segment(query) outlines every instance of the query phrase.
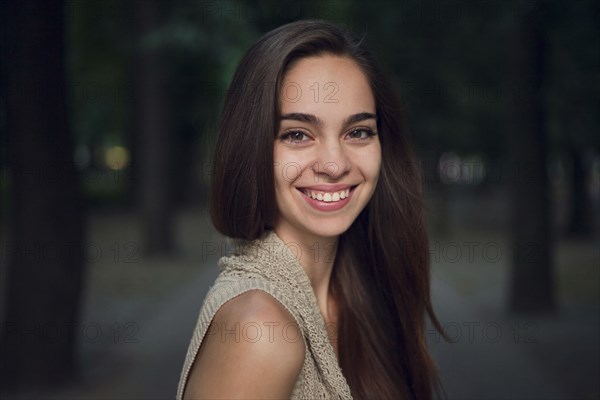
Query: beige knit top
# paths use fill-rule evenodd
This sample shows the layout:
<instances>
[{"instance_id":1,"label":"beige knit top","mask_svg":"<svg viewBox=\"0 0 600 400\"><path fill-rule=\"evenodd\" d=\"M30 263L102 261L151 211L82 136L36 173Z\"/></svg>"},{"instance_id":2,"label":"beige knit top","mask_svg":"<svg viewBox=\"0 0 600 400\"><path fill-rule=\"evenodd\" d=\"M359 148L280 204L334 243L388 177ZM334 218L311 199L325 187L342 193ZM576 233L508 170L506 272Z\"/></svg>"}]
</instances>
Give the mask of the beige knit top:
<instances>
[{"instance_id":1,"label":"beige knit top","mask_svg":"<svg viewBox=\"0 0 600 400\"><path fill-rule=\"evenodd\" d=\"M321 313L309 279L295 255L300 249L293 244L286 245L273 231L269 231L264 238L239 245L233 255L222 257L219 261L220 274L206 295L186 356L177 391L177 400L182 400L186 383L194 360L209 326L218 309L227 301L249 290L260 289L270 294L284 306L295 319L302 334L306 348L304 363L291 395L291 399L352 399L350 389L341 371L333 348L329 340L324 319Z\"/></svg>"}]
</instances>

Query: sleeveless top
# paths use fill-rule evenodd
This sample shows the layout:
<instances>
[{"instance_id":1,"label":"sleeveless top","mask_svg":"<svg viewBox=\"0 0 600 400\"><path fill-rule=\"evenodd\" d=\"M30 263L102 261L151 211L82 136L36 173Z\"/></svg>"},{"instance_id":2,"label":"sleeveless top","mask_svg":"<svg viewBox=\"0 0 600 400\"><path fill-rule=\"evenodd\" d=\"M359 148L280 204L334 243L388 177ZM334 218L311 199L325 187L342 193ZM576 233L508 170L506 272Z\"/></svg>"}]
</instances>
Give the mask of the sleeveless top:
<instances>
[{"instance_id":1,"label":"sleeveless top","mask_svg":"<svg viewBox=\"0 0 600 400\"><path fill-rule=\"evenodd\" d=\"M186 383L196 355L212 320L219 308L227 301L249 290L258 289L267 292L282 304L294 318L302 335L305 345L305 357L302 368L292 392L291 399L352 399L350 389L343 375L328 336L324 319L320 311L310 282L296 255L301 249L293 243L285 244L273 231L269 231L264 238L239 244L233 255L222 257L218 263L220 270L219 275L205 297L200 313L186 356L177 391L177 400L182 400Z\"/></svg>"}]
</instances>

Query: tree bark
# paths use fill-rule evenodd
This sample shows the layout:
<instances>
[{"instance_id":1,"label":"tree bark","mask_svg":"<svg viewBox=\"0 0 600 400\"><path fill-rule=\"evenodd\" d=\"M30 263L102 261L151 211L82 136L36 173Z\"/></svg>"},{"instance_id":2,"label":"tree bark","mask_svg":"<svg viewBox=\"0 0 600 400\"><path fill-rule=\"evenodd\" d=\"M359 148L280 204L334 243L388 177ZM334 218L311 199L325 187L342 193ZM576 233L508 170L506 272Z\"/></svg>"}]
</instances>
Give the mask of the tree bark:
<instances>
[{"instance_id":1,"label":"tree bark","mask_svg":"<svg viewBox=\"0 0 600 400\"><path fill-rule=\"evenodd\" d=\"M590 168L585 164L584 152L577 148L575 145L571 144L568 149L568 153L571 158L571 166L569 184L570 184L569 213L569 220L567 232L571 235L587 237L591 236L593 232L592 227L593 214L591 200L589 192L587 188L588 178Z\"/></svg>"},{"instance_id":2,"label":"tree bark","mask_svg":"<svg viewBox=\"0 0 600 400\"><path fill-rule=\"evenodd\" d=\"M170 180L172 143L169 130L169 104L165 95L166 78L161 63L159 51L146 45L148 34L160 28L160 3L156 0L133 0L135 19L138 42L136 46L137 54L135 62L136 79L135 80L136 124L138 131L135 136L139 149L137 153L139 164L138 171L141 200L144 247L145 253L169 253L173 250L172 233L172 193Z\"/></svg>"},{"instance_id":3,"label":"tree bark","mask_svg":"<svg viewBox=\"0 0 600 400\"><path fill-rule=\"evenodd\" d=\"M8 263L6 304L0 343L0 386L4 392L26 387L30 390L46 386L53 386L72 378L76 371L75 360L75 343L85 261L83 252L84 224L79 180L73 161L73 146L68 120L65 77L64 3L58 0L38 1L15 1L4 3L4 28L3 59L2 78L6 96L5 111L9 142L10 195L9 226L9 239L5 245Z\"/></svg>"},{"instance_id":4,"label":"tree bark","mask_svg":"<svg viewBox=\"0 0 600 400\"><path fill-rule=\"evenodd\" d=\"M552 244L553 240L551 212L551 204L546 162L548 142L545 125L543 89L545 74L545 50L544 17L542 5L532 3L533 7L518 23L515 33L513 61L514 85L514 108L515 128L512 134L512 147L513 161L511 167L513 187L513 224L514 256L510 290L509 307L512 312L531 314L554 312L556 305L554 288Z\"/></svg>"}]
</instances>

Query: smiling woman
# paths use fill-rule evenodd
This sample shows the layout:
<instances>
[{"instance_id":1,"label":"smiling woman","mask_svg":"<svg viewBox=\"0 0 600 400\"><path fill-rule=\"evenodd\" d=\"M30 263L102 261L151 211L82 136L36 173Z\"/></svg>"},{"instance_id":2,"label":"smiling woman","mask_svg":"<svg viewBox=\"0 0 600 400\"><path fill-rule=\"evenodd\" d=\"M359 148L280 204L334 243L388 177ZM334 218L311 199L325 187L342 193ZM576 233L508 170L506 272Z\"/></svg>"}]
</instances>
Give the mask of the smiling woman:
<instances>
[{"instance_id":1,"label":"smiling woman","mask_svg":"<svg viewBox=\"0 0 600 400\"><path fill-rule=\"evenodd\" d=\"M220 259L221 273L205 298L183 367L177 398L328 398L431 399L439 386L436 370L427 352L424 335L426 314L441 332L430 302L428 247L424 225L420 175L411 153L394 92L364 47L363 42L331 23L320 21L298 21L267 33L251 48L239 64L226 99L217 142L211 194L211 214L215 227L223 234L238 241L237 253Z\"/></svg>"},{"instance_id":2,"label":"smiling woman","mask_svg":"<svg viewBox=\"0 0 600 400\"><path fill-rule=\"evenodd\" d=\"M273 228L284 241L304 244L303 249L308 249L310 245L326 238L336 239L350 227L371 198L377 182L381 163L381 149L377 133L375 101L367 79L355 61L343 56L322 55L300 59L287 71L283 83L285 88L291 81L303 88L334 83L337 90L335 102L315 102L313 96L303 96L292 102L281 95L280 108L280 125L274 147L275 177L275 190L279 215ZM296 167L297 176L291 176L286 169L290 164Z\"/></svg>"}]
</instances>

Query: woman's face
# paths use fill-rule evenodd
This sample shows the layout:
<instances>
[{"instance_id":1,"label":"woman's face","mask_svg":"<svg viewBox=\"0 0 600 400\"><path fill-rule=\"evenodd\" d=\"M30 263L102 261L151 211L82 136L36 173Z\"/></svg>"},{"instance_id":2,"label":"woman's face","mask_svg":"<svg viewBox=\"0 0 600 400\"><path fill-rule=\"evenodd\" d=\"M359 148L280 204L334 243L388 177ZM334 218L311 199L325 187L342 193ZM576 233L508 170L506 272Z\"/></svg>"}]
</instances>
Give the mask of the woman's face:
<instances>
[{"instance_id":1,"label":"woman's face","mask_svg":"<svg viewBox=\"0 0 600 400\"><path fill-rule=\"evenodd\" d=\"M372 197L378 179L381 163L381 151L377 128L375 101L368 80L355 62L347 58L330 55L302 58L287 72L282 83L280 106L281 118L274 148L276 198L279 214L274 227L278 234L285 233L287 237L308 236L329 238L338 236L347 230Z\"/></svg>"}]
</instances>

